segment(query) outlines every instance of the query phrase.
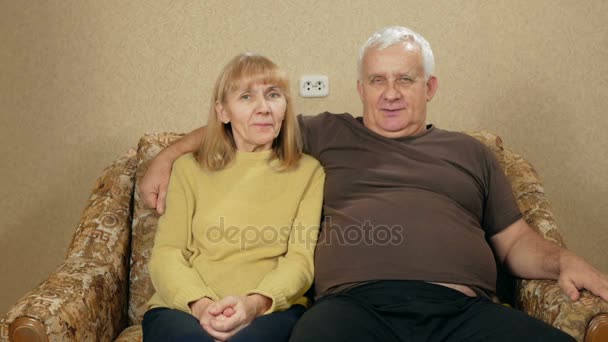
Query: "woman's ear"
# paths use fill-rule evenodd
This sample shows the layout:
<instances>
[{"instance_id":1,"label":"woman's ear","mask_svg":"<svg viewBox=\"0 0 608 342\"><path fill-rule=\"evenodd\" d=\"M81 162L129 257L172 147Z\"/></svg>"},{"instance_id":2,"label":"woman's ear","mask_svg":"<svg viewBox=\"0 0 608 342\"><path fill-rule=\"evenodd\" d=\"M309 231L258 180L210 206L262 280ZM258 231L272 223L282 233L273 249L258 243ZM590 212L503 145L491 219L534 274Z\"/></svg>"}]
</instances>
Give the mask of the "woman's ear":
<instances>
[{"instance_id":1,"label":"woman's ear","mask_svg":"<svg viewBox=\"0 0 608 342\"><path fill-rule=\"evenodd\" d=\"M229 116L224 107L222 103L218 100L215 104L215 109L218 120L219 120L225 124L229 124L230 120Z\"/></svg>"}]
</instances>

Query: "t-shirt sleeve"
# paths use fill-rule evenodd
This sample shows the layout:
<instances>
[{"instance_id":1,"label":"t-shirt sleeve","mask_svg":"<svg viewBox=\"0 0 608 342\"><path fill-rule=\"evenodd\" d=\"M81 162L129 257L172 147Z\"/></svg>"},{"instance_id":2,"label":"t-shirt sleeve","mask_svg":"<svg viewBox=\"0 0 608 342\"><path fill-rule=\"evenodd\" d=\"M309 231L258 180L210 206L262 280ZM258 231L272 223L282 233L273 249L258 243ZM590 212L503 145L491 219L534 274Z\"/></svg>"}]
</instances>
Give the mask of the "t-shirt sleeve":
<instances>
[{"instance_id":1,"label":"t-shirt sleeve","mask_svg":"<svg viewBox=\"0 0 608 342\"><path fill-rule=\"evenodd\" d=\"M515 200L511 186L500 164L493 153L484 146L483 154L485 161L485 171L487 180L486 187L486 193L483 213L482 226L489 237L496 234L523 217Z\"/></svg>"},{"instance_id":2,"label":"t-shirt sleeve","mask_svg":"<svg viewBox=\"0 0 608 342\"><path fill-rule=\"evenodd\" d=\"M320 126L320 116L324 114L322 114L315 116L307 116L300 114L298 116L298 121L301 133L303 145L303 152L312 156L318 159L319 154L318 141L320 137L318 130Z\"/></svg>"},{"instance_id":3,"label":"t-shirt sleeve","mask_svg":"<svg viewBox=\"0 0 608 342\"><path fill-rule=\"evenodd\" d=\"M306 116L301 113L298 117L298 123L300 127L300 131L302 132L302 147L305 154L311 154L311 147L312 139L310 135L310 125L313 118L312 116Z\"/></svg>"}]
</instances>

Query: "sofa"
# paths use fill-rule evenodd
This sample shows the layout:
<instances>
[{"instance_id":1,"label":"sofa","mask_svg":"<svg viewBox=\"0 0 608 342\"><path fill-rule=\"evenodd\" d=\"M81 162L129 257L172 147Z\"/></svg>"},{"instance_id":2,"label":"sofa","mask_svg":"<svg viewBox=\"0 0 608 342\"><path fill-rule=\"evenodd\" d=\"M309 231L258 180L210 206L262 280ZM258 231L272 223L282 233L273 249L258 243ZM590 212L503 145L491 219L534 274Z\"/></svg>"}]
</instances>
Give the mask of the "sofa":
<instances>
[{"instance_id":1,"label":"sofa","mask_svg":"<svg viewBox=\"0 0 608 342\"><path fill-rule=\"evenodd\" d=\"M137 192L138 185L153 156L182 135L173 133L152 133L140 138L137 150L131 149L108 166L96 182L70 244L64 261L49 277L14 304L0 321L0 341L141 341L141 321L149 298L154 291L146 268L154 238L158 216L154 210L145 208ZM514 279L501 269L499 273L497 300L515 307L568 333L580 341L608 341L608 303L584 290L578 302L571 302L561 291L555 281ZM510 181L518 204L527 222L548 240L564 245L537 174L526 160L506 147L498 136L486 131L468 133L486 144L496 155Z\"/></svg>"}]
</instances>

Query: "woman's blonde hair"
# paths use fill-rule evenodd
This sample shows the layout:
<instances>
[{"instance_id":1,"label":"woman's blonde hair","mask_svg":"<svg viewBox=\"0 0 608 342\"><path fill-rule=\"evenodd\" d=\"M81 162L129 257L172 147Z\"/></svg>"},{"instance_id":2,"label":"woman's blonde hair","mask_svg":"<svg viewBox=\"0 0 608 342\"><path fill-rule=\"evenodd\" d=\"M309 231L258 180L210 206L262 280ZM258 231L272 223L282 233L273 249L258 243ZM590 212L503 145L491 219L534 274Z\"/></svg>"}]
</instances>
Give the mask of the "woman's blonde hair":
<instances>
[{"instance_id":1,"label":"woman's blonde hair","mask_svg":"<svg viewBox=\"0 0 608 342\"><path fill-rule=\"evenodd\" d=\"M288 79L275 63L263 56L251 53L244 53L236 56L224 67L215 84L211 101L206 132L200 148L195 155L202 167L212 171L220 170L227 166L234 159L236 152L236 146L230 123L224 124L217 116L215 104L219 103L226 104L227 94L245 85L258 83L275 85L281 89L286 99L286 111L279 134L274 140L272 146L273 153L271 159L279 159L278 171L296 168L301 157L302 145L298 123L293 108Z\"/></svg>"}]
</instances>

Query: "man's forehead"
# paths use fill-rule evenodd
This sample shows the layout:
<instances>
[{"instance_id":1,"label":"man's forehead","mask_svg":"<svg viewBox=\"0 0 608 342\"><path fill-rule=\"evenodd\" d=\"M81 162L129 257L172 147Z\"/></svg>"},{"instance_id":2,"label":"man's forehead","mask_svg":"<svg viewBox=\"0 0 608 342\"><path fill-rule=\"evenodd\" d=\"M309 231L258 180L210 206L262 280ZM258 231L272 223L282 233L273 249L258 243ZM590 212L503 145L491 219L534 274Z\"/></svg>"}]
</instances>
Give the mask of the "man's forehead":
<instances>
[{"instance_id":1,"label":"man's forehead","mask_svg":"<svg viewBox=\"0 0 608 342\"><path fill-rule=\"evenodd\" d=\"M367 75L378 74L416 74L424 70L423 69L422 60L418 52L403 50L399 51L399 50L386 53L381 49L366 56L363 65L363 70Z\"/></svg>"}]
</instances>

